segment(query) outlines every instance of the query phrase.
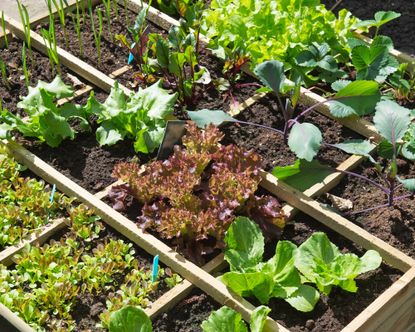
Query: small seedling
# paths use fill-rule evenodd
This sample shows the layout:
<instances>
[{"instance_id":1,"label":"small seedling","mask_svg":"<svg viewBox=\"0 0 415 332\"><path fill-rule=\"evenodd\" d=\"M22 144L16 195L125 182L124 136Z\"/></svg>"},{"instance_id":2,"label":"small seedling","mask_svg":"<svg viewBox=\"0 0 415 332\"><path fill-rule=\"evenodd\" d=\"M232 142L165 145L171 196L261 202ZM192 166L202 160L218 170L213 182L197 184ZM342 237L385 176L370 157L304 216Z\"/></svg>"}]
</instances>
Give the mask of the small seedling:
<instances>
[{"instance_id":1,"label":"small seedling","mask_svg":"<svg viewBox=\"0 0 415 332\"><path fill-rule=\"evenodd\" d=\"M104 5L106 17L108 27L109 35L110 40L113 40L113 36L111 26L111 0L102 0L102 1ZM115 3L117 2L116 0Z\"/></svg>"},{"instance_id":2,"label":"small seedling","mask_svg":"<svg viewBox=\"0 0 415 332\"><path fill-rule=\"evenodd\" d=\"M76 12L75 16L71 16L77 35L78 42L79 46L80 56L82 59L84 55L84 48L82 35L81 28L81 23L80 6L79 1L81 0L76 0Z\"/></svg>"},{"instance_id":3,"label":"small seedling","mask_svg":"<svg viewBox=\"0 0 415 332\"><path fill-rule=\"evenodd\" d=\"M9 46L7 33L6 26L5 22L4 11L2 11L1 20L1 24L3 33L3 37L5 42L5 47L8 48Z\"/></svg>"},{"instance_id":4,"label":"small seedling","mask_svg":"<svg viewBox=\"0 0 415 332\"><path fill-rule=\"evenodd\" d=\"M25 36L25 40L27 47L29 50L29 56L32 61L32 57L31 36L31 31L30 20L28 12L26 6L21 3L21 0L17 0L17 2L19 13L23 27Z\"/></svg>"},{"instance_id":5,"label":"small seedling","mask_svg":"<svg viewBox=\"0 0 415 332\"><path fill-rule=\"evenodd\" d=\"M27 49L26 44L24 41L22 48L22 70L24 75L26 88L28 89L29 87L29 72L27 66Z\"/></svg>"},{"instance_id":6,"label":"small seedling","mask_svg":"<svg viewBox=\"0 0 415 332\"><path fill-rule=\"evenodd\" d=\"M5 63L0 58L0 69L3 83L8 90L12 89L11 88L8 77L7 72L7 68Z\"/></svg>"},{"instance_id":7,"label":"small seedling","mask_svg":"<svg viewBox=\"0 0 415 332\"><path fill-rule=\"evenodd\" d=\"M91 24L91 26L94 38L95 45L97 50L98 60L98 65L102 64L101 63L101 47L103 28L103 20L102 13L100 9L97 10L98 16L98 21L99 25L98 27L98 31L97 31L94 20L91 1L89 0L89 12Z\"/></svg>"},{"instance_id":8,"label":"small seedling","mask_svg":"<svg viewBox=\"0 0 415 332\"><path fill-rule=\"evenodd\" d=\"M60 23L63 30L66 50L67 49L69 49L69 41L66 24L65 21L65 4L66 6L68 5L66 0L59 0L59 4L57 0L48 0L48 6L50 5L50 1L52 1L54 5L55 9L56 8ZM50 15L52 15L53 16L54 15L50 13Z\"/></svg>"}]
</instances>

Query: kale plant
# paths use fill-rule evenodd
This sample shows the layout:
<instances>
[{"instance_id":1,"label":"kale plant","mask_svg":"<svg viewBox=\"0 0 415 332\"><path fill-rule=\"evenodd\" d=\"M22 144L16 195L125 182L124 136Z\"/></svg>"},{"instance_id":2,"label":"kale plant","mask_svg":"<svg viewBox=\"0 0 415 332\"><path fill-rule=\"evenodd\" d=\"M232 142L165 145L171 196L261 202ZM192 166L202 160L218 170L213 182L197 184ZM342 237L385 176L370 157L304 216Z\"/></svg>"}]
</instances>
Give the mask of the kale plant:
<instances>
[{"instance_id":1,"label":"kale plant","mask_svg":"<svg viewBox=\"0 0 415 332\"><path fill-rule=\"evenodd\" d=\"M375 127L383 139L377 147L368 140L353 140L333 145L347 153L351 153L367 157L373 165L378 178L377 180L373 180L363 175L348 171L344 171L346 174L357 177L373 185L386 194L387 202L380 206L369 208L359 212L369 211L381 207L391 206L398 201L412 196L415 189L415 179L403 179L399 174L397 159L400 154L411 160L415 160L415 127L412 122L415 117L414 112L407 109L390 100L383 100L377 104L374 119L373 117ZM385 164L376 160L369 154L376 149L379 156L383 158ZM399 187L403 187L410 192L401 196L396 196L396 192Z\"/></svg>"}]
</instances>

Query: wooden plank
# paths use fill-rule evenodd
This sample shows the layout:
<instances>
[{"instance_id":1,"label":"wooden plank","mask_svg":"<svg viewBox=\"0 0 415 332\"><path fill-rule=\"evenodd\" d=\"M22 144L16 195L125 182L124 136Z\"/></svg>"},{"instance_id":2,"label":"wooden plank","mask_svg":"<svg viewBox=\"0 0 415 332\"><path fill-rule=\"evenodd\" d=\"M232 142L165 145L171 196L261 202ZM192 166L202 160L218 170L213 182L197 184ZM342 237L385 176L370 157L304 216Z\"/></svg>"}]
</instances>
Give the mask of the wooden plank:
<instances>
[{"instance_id":1,"label":"wooden plank","mask_svg":"<svg viewBox=\"0 0 415 332\"><path fill-rule=\"evenodd\" d=\"M404 331L415 322L415 267L407 272L380 296L373 302L360 314L341 331L344 332L351 332L357 331L361 332L376 331Z\"/></svg>"},{"instance_id":2,"label":"wooden plank","mask_svg":"<svg viewBox=\"0 0 415 332\"><path fill-rule=\"evenodd\" d=\"M33 332L35 331L18 316L11 311L11 310L1 303L0 304L0 315L4 318L19 331L22 332ZM3 331L1 328L0 330Z\"/></svg>"},{"instance_id":3,"label":"wooden plank","mask_svg":"<svg viewBox=\"0 0 415 332\"><path fill-rule=\"evenodd\" d=\"M153 318L162 313L166 312L175 306L179 302L185 298L191 291L194 287L188 280L184 280L182 283L176 286L154 302L149 307L145 309L145 311L149 317ZM204 266L203 265L203 270L209 273L212 273L223 269L226 265L224 259L223 254L219 254L219 255L209 262Z\"/></svg>"},{"instance_id":4,"label":"wooden plank","mask_svg":"<svg viewBox=\"0 0 415 332\"><path fill-rule=\"evenodd\" d=\"M8 142L7 146L16 160L25 164L36 174L51 183L55 183L58 189L70 196L77 197L86 204L95 209L97 215L101 216L103 220L117 231L125 236L152 255L159 255L161 261L182 276L211 296L218 302L226 305L241 313L243 318L248 322L255 307L243 298L229 291L226 286L214 277L180 255L165 244L153 236L144 232L133 222L119 213L84 189L44 162L26 149L14 142ZM266 331L282 331L287 332L288 330L281 326L271 319L269 317L266 322Z\"/></svg>"},{"instance_id":5,"label":"wooden plank","mask_svg":"<svg viewBox=\"0 0 415 332\"><path fill-rule=\"evenodd\" d=\"M263 98L268 94L265 93L257 93L243 102L236 108L235 109L230 111L229 113L231 116L235 116L241 113L242 111L251 106Z\"/></svg>"},{"instance_id":6,"label":"wooden plank","mask_svg":"<svg viewBox=\"0 0 415 332\"><path fill-rule=\"evenodd\" d=\"M94 85L102 89L108 93L114 85L115 81L92 66L79 59L70 53L57 46L57 50L61 64L67 67L77 74L90 82ZM22 40L26 39L25 38L24 32L22 24L15 20L8 17L6 19L6 25L9 30L13 32L16 36ZM32 46L40 52L47 55L47 47L42 37L32 30L31 34ZM128 96L132 91L121 85L118 85Z\"/></svg>"},{"instance_id":7,"label":"wooden plank","mask_svg":"<svg viewBox=\"0 0 415 332\"><path fill-rule=\"evenodd\" d=\"M277 179L272 175L262 171L263 180L261 185L270 192L291 205L312 217L333 230L366 249L373 249L378 251L385 262L393 267L405 272L415 265L415 260L383 241L338 214L329 208L307 196L303 193Z\"/></svg>"}]
</instances>

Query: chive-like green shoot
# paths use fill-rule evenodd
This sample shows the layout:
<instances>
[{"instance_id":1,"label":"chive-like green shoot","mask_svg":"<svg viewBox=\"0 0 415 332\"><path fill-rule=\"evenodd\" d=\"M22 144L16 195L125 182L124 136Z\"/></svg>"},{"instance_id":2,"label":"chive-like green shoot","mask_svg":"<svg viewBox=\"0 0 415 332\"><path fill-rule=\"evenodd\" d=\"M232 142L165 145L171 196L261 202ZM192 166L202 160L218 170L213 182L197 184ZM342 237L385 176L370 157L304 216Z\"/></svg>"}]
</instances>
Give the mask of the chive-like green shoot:
<instances>
[{"instance_id":1,"label":"chive-like green shoot","mask_svg":"<svg viewBox=\"0 0 415 332\"><path fill-rule=\"evenodd\" d=\"M6 65L3 60L0 59L0 69L3 83L8 91L9 90L11 89L11 88L8 77L7 73L7 69Z\"/></svg>"},{"instance_id":2,"label":"chive-like green shoot","mask_svg":"<svg viewBox=\"0 0 415 332\"><path fill-rule=\"evenodd\" d=\"M5 20L4 15L4 11L2 11L1 19L1 23L4 39L5 43L5 47L8 49L9 46L7 33L6 28Z\"/></svg>"},{"instance_id":3,"label":"chive-like green shoot","mask_svg":"<svg viewBox=\"0 0 415 332\"><path fill-rule=\"evenodd\" d=\"M102 0L102 1L104 5L106 17L108 27L109 35L110 40L113 41L113 39L111 27L111 0Z\"/></svg>"},{"instance_id":4,"label":"chive-like green shoot","mask_svg":"<svg viewBox=\"0 0 415 332\"><path fill-rule=\"evenodd\" d=\"M23 43L22 52L22 68L25 79L25 83L27 90L29 86L29 72L27 66L27 47L25 42Z\"/></svg>"},{"instance_id":5,"label":"chive-like green shoot","mask_svg":"<svg viewBox=\"0 0 415 332\"><path fill-rule=\"evenodd\" d=\"M84 48L81 30L81 22L80 7L79 0L76 0L76 12L75 16L71 15L72 19L77 35L78 43L79 45L80 55L82 59L84 55Z\"/></svg>"},{"instance_id":6,"label":"chive-like green shoot","mask_svg":"<svg viewBox=\"0 0 415 332\"><path fill-rule=\"evenodd\" d=\"M91 24L91 26L94 38L95 45L97 50L98 60L98 65L102 64L101 63L101 46L103 27L103 18L102 13L100 9L97 10L98 16L98 23L99 21L98 32L97 30L94 21L94 17L93 15L91 1L89 0L88 4L89 6L89 12Z\"/></svg>"},{"instance_id":7,"label":"chive-like green shoot","mask_svg":"<svg viewBox=\"0 0 415 332\"><path fill-rule=\"evenodd\" d=\"M48 17L50 18L49 31L45 29L42 29L41 33L44 40L45 44L47 47L47 51L51 66L53 74L55 74L55 67L60 75L61 71L59 57L57 49L57 46L56 37L54 20L53 16Z\"/></svg>"},{"instance_id":8,"label":"chive-like green shoot","mask_svg":"<svg viewBox=\"0 0 415 332\"><path fill-rule=\"evenodd\" d=\"M23 27L25 36L25 40L27 47L29 50L29 57L32 59L31 35L31 29L29 15L26 6L24 6L21 2L21 0L17 0L18 7L19 13Z\"/></svg>"},{"instance_id":9,"label":"chive-like green shoot","mask_svg":"<svg viewBox=\"0 0 415 332\"><path fill-rule=\"evenodd\" d=\"M52 0L55 7L56 8L60 23L62 27L64 34L65 45L66 49L69 49L69 40L66 26L65 19L65 4L63 0L59 0L59 4L57 0Z\"/></svg>"}]
</instances>

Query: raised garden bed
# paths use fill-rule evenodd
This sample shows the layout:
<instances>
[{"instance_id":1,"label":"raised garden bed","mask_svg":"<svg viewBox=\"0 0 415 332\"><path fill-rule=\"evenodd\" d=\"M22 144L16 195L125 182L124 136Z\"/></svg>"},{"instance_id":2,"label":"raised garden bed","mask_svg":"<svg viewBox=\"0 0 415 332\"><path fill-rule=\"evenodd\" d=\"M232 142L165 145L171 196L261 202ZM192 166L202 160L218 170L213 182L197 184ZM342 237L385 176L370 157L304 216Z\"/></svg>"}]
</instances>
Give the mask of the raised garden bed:
<instances>
[{"instance_id":1,"label":"raised garden bed","mask_svg":"<svg viewBox=\"0 0 415 332\"><path fill-rule=\"evenodd\" d=\"M340 171L328 174L318 181L304 188L304 193L292 188L268 173L262 172L262 186L281 201L290 204L283 207L288 219L296 219L294 225L287 225L282 239L294 241L296 245L302 244L313 231L325 231L331 240L343 251L358 253L360 257L367 249L376 249L382 257L384 264L377 270L358 280L360 288L358 295L347 295L345 300L343 292L337 289L328 297L323 297L313 314L298 313L280 299L269 304L273 309L266 323L266 330L297 331L341 330L346 331L372 331L380 328L386 331L409 328L413 322L415 261L390 245L362 229L312 198L331 191L339 195L343 193L338 184L344 176ZM96 193L111 184L110 172L118 161L129 161L135 155L130 141L108 148L100 148L95 139L94 131L78 136L73 142L67 141L56 150L36 144L31 141L21 141L33 152L41 157L46 163L15 143L7 143L12 155L40 177L56 185L65 194L78 197L94 209L104 222L139 247L151 255L159 255L161 261L185 278L184 282L165 294L146 311L153 320L155 330L182 330L190 327L195 330L201 322L192 323L188 319L189 315L207 318L212 310L225 304L240 312L246 322L258 302L250 298L248 302L233 293L214 277L213 271L227 272L227 268L223 264L223 256L216 257L201 268L192 263L161 241L158 234L151 235L142 231L137 225L135 220L130 220L112 209L106 204L109 188L101 193ZM240 123L225 126L226 137L223 144L235 143L242 147L253 148L265 158L264 168L270 171L274 165L284 166L293 162L296 156L280 145L284 142L273 134L251 129ZM99 95L97 87L102 88L101 103L114 85L114 77L124 75L123 83L128 86L128 70L114 66L104 74L60 49L61 62L79 76L90 82L88 87L81 89L85 97L78 97L77 103L84 103L86 94L92 89ZM261 94L251 95L252 89L242 90L238 96L241 106L231 111L238 119L281 128L281 116L276 110L274 97ZM324 116L329 114L326 106L322 104L320 110L323 115L312 113L306 121L319 124L327 142L335 144L349 138L378 137L373 126L366 122L347 119L339 122ZM318 160L341 171L355 168L365 159L360 156L353 156L323 148L318 155ZM151 9L150 17L164 29L177 22ZM14 325L25 331L29 327L0 305L1 313ZM323 98L303 89L302 104L318 103ZM9 29L23 39L22 27L9 19ZM215 99L219 95L213 95L213 103L201 104L200 108L213 107L228 108ZM34 35L34 47L45 53L43 41ZM165 320L169 317L177 317L177 327L166 326ZM206 295L198 291L185 298L193 286L201 289ZM44 242L55 231L50 231L45 235L40 235L40 242ZM139 158L142 164L156 155L148 157L140 154ZM345 310L351 301L359 302L352 310ZM268 256L272 256L276 242L271 242ZM294 218L297 208L304 213ZM65 174L75 180L80 186L68 179ZM404 248L397 248L411 255ZM58 167L57 171L48 164ZM113 69L117 71L108 77ZM120 87L128 93L128 88Z\"/></svg>"}]
</instances>

